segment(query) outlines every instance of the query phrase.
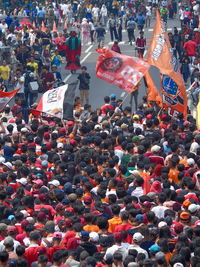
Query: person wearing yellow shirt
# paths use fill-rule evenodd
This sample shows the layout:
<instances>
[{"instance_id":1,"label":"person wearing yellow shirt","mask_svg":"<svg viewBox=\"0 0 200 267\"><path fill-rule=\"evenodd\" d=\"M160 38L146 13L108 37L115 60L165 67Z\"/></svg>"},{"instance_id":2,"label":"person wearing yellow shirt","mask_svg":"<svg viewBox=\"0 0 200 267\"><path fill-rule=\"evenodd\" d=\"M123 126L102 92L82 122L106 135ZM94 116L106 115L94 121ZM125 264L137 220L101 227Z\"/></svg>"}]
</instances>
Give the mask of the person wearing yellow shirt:
<instances>
[{"instance_id":1,"label":"person wearing yellow shirt","mask_svg":"<svg viewBox=\"0 0 200 267\"><path fill-rule=\"evenodd\" d=\"M30 58L30 62L27 63L27 66L32 66L34 68L34 72L37 73L38 73L38 63L34 61L34 57L33 56Z\"/></svg>"},{"instance_id":2,"label":"person wearing yellow shirt","mask_svg":"<svg viewBox=\"0 0 200 267\"><path fill-rule=\"evenodd\" d=\"M9 66L8 66L6 61L4 59L1 66L0 64L0 78L2 78L5 86L8 86L8 82L10 77L10 71L11 71Z\"/></svg>"},{"instance_id":3,"label":"person wearing yellow shirt","mask_svg":"<svg viewBox=\"0 0 200 267\"><path fill-rule=\"evenodd\" d=\"M120 206L116 204L115 204L113 205L112 205L111 209L113 214L113 218L108 220L109 226L108 231L109 233L113 233L115 230L116 226L120 225L121 223L122 225L122 220L120 216L119 217L120 210Z\"/></svg>"}]
</instances>

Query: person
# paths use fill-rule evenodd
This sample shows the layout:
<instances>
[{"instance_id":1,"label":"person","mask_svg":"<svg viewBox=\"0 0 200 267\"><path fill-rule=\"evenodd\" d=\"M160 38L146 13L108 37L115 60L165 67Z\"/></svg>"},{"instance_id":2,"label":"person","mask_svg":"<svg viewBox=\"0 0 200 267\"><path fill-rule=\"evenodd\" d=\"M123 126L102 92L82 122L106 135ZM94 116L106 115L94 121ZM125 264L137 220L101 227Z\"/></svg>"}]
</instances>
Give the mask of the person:
<instances>
[{"instance_id":1,"label":"person","mask_svg":"<svg viewBox=\"0 0 200 267\"><path fill-rule=\"evenodd\" d=\"M144 32L142 31L140 31L140 35L136 40L136 46L138 53L138 57L143 58L144 53L146 44L146 38L144 38Z\"/></svg>"},{"instance_id":2,"label":"person","mask_svg":"<svg viewBox=\"0 0 200 267\"><path fill-rule=\"evenodd\" d=\"M17 96L21 98L24 98L24 90L25 76L21 73L20 69L17 69L15 74L14 81L14 88L15 90L18 89L20 90L18 91Z\"/></svg>"},{"instance_id":3,"label":"person","mask_svg":"<svg viewBox=\"0 0 200 267\"><path fill-rule=\"evenodd\" d=\"M73 27L70 31L70 36L66 41L66 57L67 63L65 69L67 69L71 70L71 73L74 73L76 70L81 68L80 62L81 50L81 41L79 37L77 37L76 31Z\"/></svg>"},{"instance_id":4,"label":"person","mask_svg":"<svg viewBox=\"0 0 200 267\"><path fill-rule=\"evenodd\" d=\"M190 58L192 62L195 56L196 50L197 45L196 42L194 42L190 37L189 40L184 43L184 47L187 52L187 53Z\"/></svg>"},{"instance_id":5,"label":"person","mask_svg":"<svg viewBox=\"0 0 200 267\"><path fill-rule=\"evenodd\" d=\"M152 8L150 3L148 3L146 7L146 27L150 27L151 21L152 12Z\"/></svg>"},{"instance_id":6,"label":"person","mask_svg":"<svg viewBox=\"0 0 200 267\"><path fill-rule=\"evenodd\" d=\"M138 14L136 18L137 26L139 31L142 31L144 27L145 23L145 19L142 13L141 12L139 13Z\"/></svg>"},{"instance_id":7,"label":"person","mask_svg":"<svg viewBox=\"0 0 200 267\"><path fill-rule=\"evenodd\" d=\"M130 16L127 22L127 26L126 26L128 34L128 39L131 46L132 44L133 40L135 43L135 37L134 32L136 25L136 24L133 17L131 16Z\"/></svg>"},{"instance_id":8,"label":"person","mask_svg":"<svg viewBox=\"0 0 200 267\"><path fill-rule=\"evenodd\" d=\"M121 50L118 44L118 40L117 42L116 40L111 48L112 51L116 52L121 54Z\"/></svg>"},{"instance_id":9,"label":"person","mask_svg":"<svg viewBox=\"0 0 200 267\"><path fill-rule=\"evenodd\" d=\"M105 4L103 4L100 11L101 18L101 22L104 27L106 26L108 17L108 12L107 8Z\"/></svg>"},{"instance_id":10,"label":"person","mask_svg":"<svg viewBox=\"0 0 200 267\"><path fill-rule=\"evenodd\" d=\"M135 110L137 110L138 106L138 92L140 83L133 89L135 90L131 93L130 100L130 104L131 108L133 104L133 100L134 98Z\"/></svg>"},{"instance_id":11,"label":"person","mask_svg":"<svg viewBox=\"0 0 200 267\"><path fill-rule=\"evenodd\" d=\"M42 87L42 91L44 92L48 91L48 90L53 88L53 84L55 83L55 79L53 73L49 71L49 67L47 66L43 66L42 71L41 77Z\"/></svg>"},{"instance_id":12,"label":"person","mask_svg":"<svg viewBox=\"0 0 200 267\"><path fill-rule=\"evenodd\" d=\"M26 71L24 75L24 93L26 104L27 106L31 106L34 102L37 96L38 91L37 90L38 88L35 88L36 90L34 90L31 85L32 85L33 82L36 82L37 84L37 78L35 73L34 72L34 67L30 66L27 66Z\"/></svg>"},{"instance_id":13,"label":"person","mask_svg":"<svg viewBox=\"0 0 200 267\"><path fill-rule=\"evenodd\" d=\"M6 61L7 60L3 60L2 65L0 65L0 78L4 79L3 80L4 85L7 87L8 87L9 80L10 78L10 74L11 70L9 66Z\"/></svg>"},{"instance_id":14,"label":"person","mask_svg":"<svg viewBox=\"0 0 200 267\"><path fill-rule=\"evenodd\" d=\"M82 40L83 44L88 44L90 36L90 26L86 18L83 18L81 25L81 30Z\"/></svg>"},{"instance_id":15,"label":"person","mask_svg":"<svg viewBox=\"0 0 200 267\"><path fill-rule=\"evenodd\" d=\"M62 82L62 78L61 73L57 70L57 66L56 65L52 65L52 73L54 76L55 83L52 85L55 87L59 87Z\"/></svg>"},{"instance_id":16,"label":"person","mask_svg":"<svg viewBox=\"0 0 200 267\"><path fill-rule=\"evenodd\" d=\"M99 25L100 26L96 28L95 32L95 36L97 40L98 46L98 48L100 48L104 46L105 36L106 32L101 22Z\"/></svg>"},{"instance_id":17,"label":"person","mask_svg":"<svg viewBox=\"0 0 200 267\"><path fill-rule=\"evenodd\" d=\"M89 104L89 90L90 78L91 78L88 72L87 73L87 68L86 66L82 66L81 68L81 72L78 77L77 79L78 79L80 83L79 82L80 97L81 105L84 106L85 104Z\"/></svg>"},{"instance_id":18,"label":"person","mask_svg":"<svg viewBox=\"0 0 200 267\"><path fill-rule=\"evenodd\" d=\"M108 25L110 33L110 37L112 42L114 41L114 37L116 41L117 40L118 40L117 28L115 27L117 27L117 23L115 18L114 15L111 15L111 16L108 21Z\"/></svg>"}]
</instances>

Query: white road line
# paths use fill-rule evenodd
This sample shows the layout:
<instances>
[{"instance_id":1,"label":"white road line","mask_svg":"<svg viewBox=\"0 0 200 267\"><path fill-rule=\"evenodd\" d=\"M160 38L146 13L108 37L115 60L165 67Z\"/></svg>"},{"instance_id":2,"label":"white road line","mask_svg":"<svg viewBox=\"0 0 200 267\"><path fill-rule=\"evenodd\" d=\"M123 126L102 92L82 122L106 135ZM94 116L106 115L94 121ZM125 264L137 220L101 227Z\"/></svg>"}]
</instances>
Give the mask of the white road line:
<instances>
[{"instance_id":1,"label":"white road line","mask_svg":"<svg viewBox=\"0 0 200 267\"><path fill-rule=\"evenodd\" d=\"M125 41L121 41L123 42L119 42L119 45L124 45L125 43ZM114 44L114 40L113 42L111 41L107 44L110 45Z\"/></svg>"},{"instance_id":2,"label":"white road line","mask_svg":"<svg viewBox=\"0 0 200 267\"><path fill-rule=\"evenodd\" d=\"M172 31L172 28L167 28L167 31ZM152 32L154 30L152 29L148 29L149 32ZM177 28L178 31L182 30L180 29L182 28Z\"/></svg>"},{"instance_id":3,"label":"white road line","mask_svg":"<svg viewBox=\"0 0 200 267\"><path fill-rule=\"evenodd\" d=\"M80 63L82 64L92 53L90 51L81 61Z\"/></svg>"},{"instance_id":4,"label":"white road line","mask_svg":"<svg viewBox=\"0 0 200 267\"><path fill-rule=\"evenodd\" d=\"M92 53L93 52L89 52L80 62L82 64ZM70 78L72 75L73 74L68 74L63 81L66 83Z\"/></svg>"},{"instance_id":5,"label":"white road line","mask_svg":"<svg viewBox=\"0 0 200 267\"><path fill-rule=\"evenodd\" d=\"M85 53L88 53L89 51L93 46L94 45L90 45L85 51Z\"/></svg>"},{"instance_id":6,"label":"white road line","mask_svg":"<svg viewBox=\"0 0 200 267\"><path fill-rule=\"evenodd\" d=\"M72 75L72 74L67 75L69 76L65 76L67 77L62 81L67 82L68 80Z\"/></svg>"}]
</instances>

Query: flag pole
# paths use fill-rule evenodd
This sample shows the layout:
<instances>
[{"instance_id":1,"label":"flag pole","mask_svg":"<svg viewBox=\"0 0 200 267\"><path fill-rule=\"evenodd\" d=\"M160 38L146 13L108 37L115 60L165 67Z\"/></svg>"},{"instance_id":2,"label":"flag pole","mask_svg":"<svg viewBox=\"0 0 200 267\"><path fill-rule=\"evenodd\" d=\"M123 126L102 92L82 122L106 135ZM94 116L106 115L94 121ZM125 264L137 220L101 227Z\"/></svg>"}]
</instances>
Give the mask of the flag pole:
<instances>
[{"instance_id":1,"label":"flag pole","mask_svg":"<svg viewBox=\"0 0 200 267\"><path fill-rule=\"evenodd\" d=\"M128 92L119 106L119 108L122 106L129 94ZM115 114L115 111L111 117L110 117L109 121L111 121L112 117L113 118Z\"/></svg>"}]
</instances>

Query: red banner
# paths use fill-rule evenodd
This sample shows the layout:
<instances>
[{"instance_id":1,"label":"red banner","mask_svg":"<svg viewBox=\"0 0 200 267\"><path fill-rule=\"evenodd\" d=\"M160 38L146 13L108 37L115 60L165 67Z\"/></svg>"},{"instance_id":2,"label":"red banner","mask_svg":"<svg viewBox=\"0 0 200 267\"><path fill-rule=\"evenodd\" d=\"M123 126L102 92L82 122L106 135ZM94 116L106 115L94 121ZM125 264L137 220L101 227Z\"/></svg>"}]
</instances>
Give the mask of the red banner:
<instances>
[{"instance_id":1,"label":"red banner","mask_svg":"<svg viewBox=\"0 0 200 267\"><path fill-rule=\"evenodd\" d=\"M137 85L144 75L148 70L150 66L148 63L141 59L136 57L131 57L117 53L106 48L98 49L97 48L97 52L101 54L98 58L96 66L96 73L97 77L108 82L108 83L115 84L121 89L126 91L126 92L130 93L134 91L134 87Z\"/></svg>"},{"instance_id":2,"label":"red banner","mask_svg":"<svg viewBox=\"0 0 200 267\"><path fill-rule=\"evenodd\" d=\"M19 90L20 89L15 89L17 90L14 90L10 92L5 92L0 90L0 110L1 112L4 108L10 101L15 95Z\"/></svg>"}]
</instances>

